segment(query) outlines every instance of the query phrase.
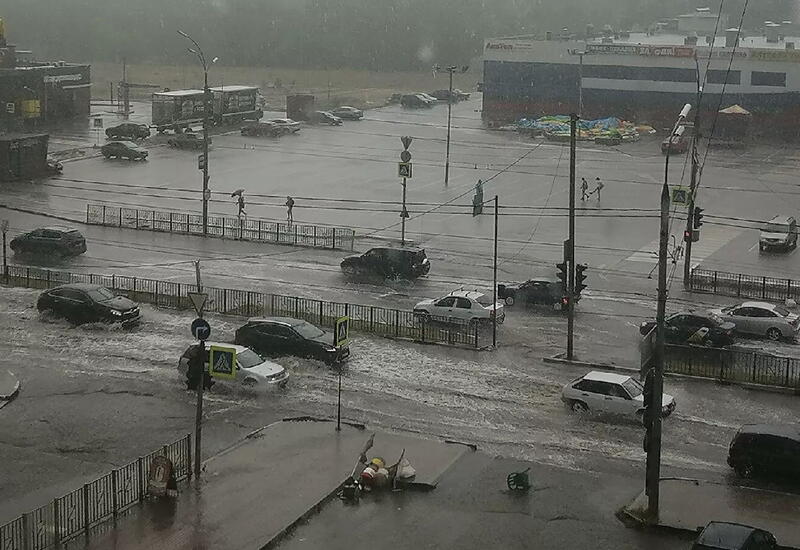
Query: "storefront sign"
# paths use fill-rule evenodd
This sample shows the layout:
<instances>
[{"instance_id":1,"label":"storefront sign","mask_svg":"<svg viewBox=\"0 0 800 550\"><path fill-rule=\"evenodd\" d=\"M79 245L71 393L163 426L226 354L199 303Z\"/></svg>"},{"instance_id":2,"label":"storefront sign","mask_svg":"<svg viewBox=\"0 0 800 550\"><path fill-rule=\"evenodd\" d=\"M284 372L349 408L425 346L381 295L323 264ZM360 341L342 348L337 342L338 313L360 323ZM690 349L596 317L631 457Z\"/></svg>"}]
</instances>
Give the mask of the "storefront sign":
<instances>
[{"instance_id":1,"label":"storefront sign","mask_svg":"<svg viewBox=\"0 0 800 550\"><path fill-rule=\"evenodd\" d=\"M69 81L80 81L84 79L84 75L80 74L70 74L66 75L46 75L43 79L45 83L59 83Z\"/></svg>"},{"instance_id":2,"label":"storefront sign","mask_svg":"<svg viewBox=\"0 0 800 550\"><path fill-rule=\"evenodd\" d=\"M637 55L644 56L681 57L694 57L694 48L682 46L661 46L643 45L621 44L588 44L586 50L587 52L597 54Z\"/></svg>"},{"instance_id":3,"label":"storefront sign","mask_svg":"<svg viewBox=\"0 0 800 550\"><path fill-rule=\"evenodd\" d=\"M789 50L767 49L761 49L759 50L750 50L750 57L751 59L763 61L800 62L800 50Z\"/></svg>"}]
</instances>

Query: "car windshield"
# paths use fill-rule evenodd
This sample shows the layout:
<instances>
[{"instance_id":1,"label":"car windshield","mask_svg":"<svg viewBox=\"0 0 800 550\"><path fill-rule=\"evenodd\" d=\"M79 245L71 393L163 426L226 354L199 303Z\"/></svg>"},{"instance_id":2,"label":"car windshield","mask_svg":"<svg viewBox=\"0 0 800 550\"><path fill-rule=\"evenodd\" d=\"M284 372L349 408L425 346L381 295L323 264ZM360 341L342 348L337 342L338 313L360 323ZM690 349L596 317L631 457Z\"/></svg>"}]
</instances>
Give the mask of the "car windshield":
<instances>
[{"instance_id":1,"label":"car windshield","mask_svg":"<svg viewBox=\"0 0 800 550\"><path fill-rule=\"evenodd\" d=\"M774 311L781 316L784 317L788 316L790 313L788 310L781 306L777 305L776 305L774 306L773 307L773 311Z\"/></svg>"},{"instance_id":2,"label":"car windshield","mask_svg":"<svg viewBox=\"0 0 800 550\"><path fill-rule=\"evenodd\" d=\"M302 322L296 325L293 325L294 330L298 332L301 336L307 339L311 339L319 337L324 335L323 331L311 324L306 322Z\"/></svg>"},{"instance_id":3,"label":"car windshield","mask_svg":"<svg viewBox=\"0 0 800 550\"><path fill-rule=\"evenodd\" d=\"M635 398L643 393L643 388L641 384L637 381L629 377L622 385L631 396L631 397Z\"/></svg>"},{"instance_id":4,"label":"car windshield","mask_svg":"<svg viewBox=\"0 0 800 550\"><path fill-rule=\"evenodd\" d=\"M789 226L785 224L771 223L767 223L764 227L764 232L777 233L789 233Z\"/></svg>"},{"instance_id":5,"label":"car windshield","mask_svg":"<svg viewBox=\"0 0 800 550\"><path fill-rule=\"evenodd\" d=\"M257 353L250 349L243 350L245 351L237 353L237 362L240 367L245 369L253 367L263 363L264 361Z\"/></svg>"},{"instance_id":6,"label":"car windshield","mask_svg":"<svg viewBox=\"0 0 800 550\"><path fill-rule=\"evenodd\" d=\"M101 302L109 300L114 298L115 296L111 291L105 288L96 288L98 289L89 290L88 293L91 299L96 302Z\"/></svg>"},{"instance_id":7,"label":"car windshield","mask_svg":"<svg viewBox=\"0 0 800 550\"><path fill-rule=\"evenodd\" d=\"M476 300L478 303L484 306L491 306L493 303L492 297L485 294L484 294L477 297Z\"/></svg>"}]
</instances>

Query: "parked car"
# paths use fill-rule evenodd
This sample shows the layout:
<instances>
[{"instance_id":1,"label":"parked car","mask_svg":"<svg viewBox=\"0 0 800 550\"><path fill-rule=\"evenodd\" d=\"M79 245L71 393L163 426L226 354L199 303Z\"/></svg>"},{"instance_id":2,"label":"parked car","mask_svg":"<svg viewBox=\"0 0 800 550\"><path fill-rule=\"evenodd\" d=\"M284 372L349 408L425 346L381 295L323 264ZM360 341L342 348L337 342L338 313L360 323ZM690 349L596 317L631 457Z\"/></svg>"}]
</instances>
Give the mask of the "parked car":
<instances>
[{"instance_id":1,"label":"parked car","mask_svg":"<svg viewBox=\"0 0 800 550\"><path fill-rule=\"evenodd\" d=\"M245 387L256 389L274 386L284 387L288 381L289 375L283 366L265 359L253 350L244 346L234 344L205 342L207 353L211 346L221 346L235 349L237 354L237 367L235 380L216 379L225 382L239 384ZM196 352L200 352L197 344L192 344L182 355L178 364L178 370L182 375L186 375L189 364L189 360ZM208 369L208 353L205 364Z\"/></svg>"},{"instance_id":2,"label":"parked car","mask_svg":"<svg viewBox=\"0 0 800 550\"><path fill-rule=\"evenodd\" d=\"M434 91L427 95L432 96L438 100L442 101L446 101L451 100L453 103L468 99L470 98L470 94L457 89L453 89L452 92L448 89L442 89Z\"/></svg>"},{"instance_id":3,"label":"parked car","mask_svg":"<svg viewBox=\"0 0 800 550\"><path fill-rule=\"evenodd\" d=\"M777 543L775 538L770 532L740 524L734 523L712 521L704 528L692 546L692 550L773 550L777 548Z\"/></svg>"},{"instance_id":4,"label":"parked car","mask_svg":"<svg viewBox=\"0 0 800 550\"><path fill-rule=\"evenodd\" d=\"M101 152L105 158L124 158L130 160L142 160L146 159L148 155L148 151L132 142L128 141L113 141L103 145L101 148Z\"/></svg>"},{"instance_id":5,"label":"parked car","mask_svg":"<svg viewBox=\"0 0 800 550\"><path fill-rule=\"evenodd\" d=\"M525 304L542 305L552 306L557 309L565 310L568 306L568 297L565 291L563 282L556 278L538 278L515 284L498 284L498 298L504 300L505 304L511 306L518 302ZM580 298L580 293L576 298L576 303Z\"/></svg>"},{"instance_id":6,"label":"parked car","mask_svg":"<svg viewBox=\"0 0 800 550\"><path fill-rule=\"evenodd\" d=\"M170 147L181 149L203 150L204 146L204 140L202 135L194 132L182 132L170 137L167 142ZM209 136L209 146L212 142L212 138Z\"/></svg>"},{"instance_id":7,"label":"parked car","mask_svg":"<svg viewBox=\"0 0 800 550\"><path fill-rule=\"evenodd\" d=\"M342 119L328 111L314 111L311 115L309 121L314 124L326 124L332 126L337 126L342 124Z\"/></svg>"},{"instance_id":8,"label":"parked car","mask_svg":"<svg viewBox=\"0 0 800 550\"><path fill-rule=\"evenodd\" d=\"M429 94L422 92L420 92L415 95L417 95L428 101L432 104L434 104L438 103L438 99L435 97Z\"/></svg>"},{"instance_id":9,"label":"parked car","mask_svg":"<svg viewBox=\"0 0 800 550\"><path fill-rule=\"evenodd\" d=\"M83 283L73 283L52 288L43 292L37 300L37 308L39 312L51 311L54 315L66 318L70 322L77 324L97 322L120 323L124 326L129 326L139 322L140 318L140 312L138 304L124 296L116 295L110 290L102 286Z\"/></svg>"},{"instance_id":10,"label":"parked car","mask_svg":"<svg viewBox=\"0 0 800 550\"><path fill-rule=\"evenodd\" d=\"M379 276L383 278L397 278L414 279L428 274L430 270L430 262L427 257L424 249L409 247L378 247L373 248L362 254L347 257L343 259L340 265L343 273L349 276Z\"/></svg>"},{"instance_id":11,"label":"parked car","mask_svg":"<svg viewBox=\"0 0 800 550\"><path fill-rule=\"evenodd\" d=\"M500 302L493 304L492 297L477 291L458 290L438 299L430 299L422 300L414 306L413 313L418 320L425 322L429 321L469 323L481 323L490 324L495 317L498 324L502 324L505 318L504 305Z\"/></svg>"},{"instance_id":12,"label":"parked car","mask_svg":"<svg viewBox=\"0 0 800 550\"><path fill-rule=\"evenodd\" d=\"M624 415L640 415L644 413L644 389L641 383L629 375L592 371L584 376L574 380L565 386L562 391L562 400L572 411L581 413L589 411L593 411ZM674 397L665 393L662 396L662 416L667 417L674 411L676 404Z\"/></svg>"},{"instance_id":13,"label":"parked car","mask_svg":"<svg viewBox=\"0 0 800 550\"><path fill-rule=\"evenodd\" d=\"M775 341L783 339L794 340L800 327L800 322L797 315L790 312L782 306L763 302L745 302L724 308L710 310L710 313L720 316L723 320L731 322L735 325L735 333L766 337L771 340Z\"/></svg>"},{"instance_id":14,"label":"parked car","mask_svg":"<svg viewBox=\"0 0 800 550\"><path fill-rule=\"evenodd\" d=\"M760 231L759 246L759 251L778 250L788 251L797 248L798 229L796 220L790 216L776 216L765 224Z\"/></svg>"},{"instance_id":15,"label":"parked car","mask_svg":"<svg viewBox=\"0 0 800 550\"><path fill-rule=\"evenodd\" d=\"M26 255L33 255L53 257L63 257L79 255L87 251L85 239L81 233L74 228L56 226L41 228L19 235L10 241L10 247L15 254Z\"/></svg>"},{"instance_id":16,"label":"parked car","mask_svg":"<svg viewBox=\"0 0 800 550\"><path fill-rule=\"evenodd\" d=\"M288 127L279 125L270 121L252 121L241 127L241 136L264 136L277 137L291 132Z\"/></svg>"},{"instance_id":17,"label":"parked car","mask_svg":"<svg viewBox=\"0 0 800 550\"><path fill-rule=\"evenodd\" d=\"M667 151L671 154L681 154L686 152L691 144L691 133L687 131L686 126L679 126L676 131L675 134L664 139L661 144L661 152L666 155Z\"/></svg>"},{"instance_id":18,"label":"parked car","mask_svg":"<svg viewBox=\"0 0 800 550\"><path fill-rule=\"evenodd\" d=\"M110 127L105 130L106 136L111 139L143 139L149 137L151 133L147 125L128 122L124 122L116 126Z\"/></svg>"},{"instance_id":19,"label":"parked car","mask_svg":"<svg viewBox=\"0 0 800 550\"><path fill-rule=\"evenodd\" d=\"M733 343L735 326L732 322L725 321L718 315L706 312L697 312L689 310L672 314L665 318L665 334L667 343L680 344L685 344L691 340L691 343L707 344L716 347L723 347ZM644 321L640 326L640 334L646 335L655 327L656 321Z\"/></svg>"},{"instance_id":20,"label":"parked car","mask_svg":"<svg viewBox=\"0 0 800 550\"><path fill-rule=\"evenodd\" d=\"M800 479L800 424L789 424L769 425L744 425L736 434L730 444L727 462L740 477L746 478L758 475L791 479Z\"/></svg>"},{"instance_id":21,"label":"parked car","mask_svg":"<svg viewBox=\"0 0 800 550\"><path fill-rule=\"evenodd\" d=\"M362 119L364 115L363 111L359 109L349 106L341 106L336 108L331 111L332 114L339 117L343 119L358 120Z\"/></svg>"},{"instance_id":22,"label":"parked car","mask_svg":"<svg viewBox=\"0 0 800 550\"><path fill-rule=\"evenodd\" d=\"M259 353L273 355L292 355L315 358L330 364L341 362L350 355L349 345L337 347L334 344L334 336L303 320L286 317L251 318L245 325L236 330L234 340L236 344L250 347Z\"/></svg>"},{"instance_id":23,"label":"parked car","mask_svg":"<svg viewBox=\"0 0 800 550\"><path fill-rule=\"evenodd\" d=\"M459 89L455 88L454 90L453 88L453 93L458 101L468 100L469 99L471 95L469 92L465 92Z\"/></svg>"},{"instance_id":24,"label":"parked car","mask_svg":"<svg viewBox=\"0 0 800 550\"><path fill-rule=\"evenodd\" d=\"M300 123L289 118L275 118L268 121L280 127L285 129L285 133L295 133L299 132L301 127Z\"/></svg>"},{"instance_id":25,"label":"parked car","mask_svg":"<svg viewBox=\"0 0 800 550\"><path fill-rule=\"evenodd\" d=\"M429 100L425 98L418 94L405 94L400 98L400 103L403 107L410 108L414 108L431 107L435 102Z\"/></svg>"}]
</instances>

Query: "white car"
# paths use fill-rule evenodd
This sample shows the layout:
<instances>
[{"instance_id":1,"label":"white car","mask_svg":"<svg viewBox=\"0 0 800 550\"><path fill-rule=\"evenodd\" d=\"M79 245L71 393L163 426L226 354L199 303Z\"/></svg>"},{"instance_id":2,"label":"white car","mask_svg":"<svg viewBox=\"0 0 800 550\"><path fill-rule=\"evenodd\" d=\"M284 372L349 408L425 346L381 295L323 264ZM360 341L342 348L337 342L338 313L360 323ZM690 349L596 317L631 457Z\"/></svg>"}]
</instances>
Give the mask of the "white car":
<instances>
[{"instance_id":1,"label":"white car","mask_svg":"<svg viewBox=\"0 0 800 550\"><path fill-rule=\"evenodd\" d=\"M274 124L280 128L284 129L285 133L294 133L299 132L301 127L300 123L288 118L279 118L275 119L268 121Z\"/></svg>"},{"instance_id":2,"label":"white car","mask_svg":"<svg viewBox=\"0 0 800 550\"><path fill-rule=\"evenodd\" d=\"M264 388L275 385L284 387L288 381L289 376L284 367L273 362L266 360L250 348L238 345L225 343L206 342L206 350L209 351L211 345L236 349L237 356L237 366L235 383L251 389ZM185 376L188 369L189 358L197 344L193 344L182 354L177 368L180 373ZM215 381L230 383L235 381L216 378ZM206 369L208 364L206 359Z\"/></svg>"},{"instance_id":3,"label":"white car","mask_svg":"<svg viewBox=\"0 0 800 550\"><path fill-rule=\"evenodd\" d=\"M709 311L719 316L725 321L733 322L735 332L741 334L748 334L758 336L765 336L769 339L775 341L783 339L794 341L800 330L800 318L782 306L764 302L745 302L721 309L713 309Z\"/></svg>"},{"instance_id":4,"label":"white car","mask_svg":"<svg viewBox=\"0 0 800 550\"><path fill-rule=\"evenodd\" d=\"M572 381L562 389L562 400L572 411L582 413L589 411L593 411L623 415L641 415L644 411L644 389L641 383L628 375L593 371L582 377ZM662 396L662 416L669 416L674 410L676 405L674 397L665 393Z\"/></svg>"},{"instance_id":5,"label":"white car","mask_svg":"<svg viewBox=\"0 0 800 550\"><path fill-rule=\"evenodd\" d=\"M451 323L456 322L468 323L473 322L481 322L490 323L494 315L495 310L492 301L492 297L477 291L469 291L459 290L441 298L424 300L415 305L413 311L416 318L421 321L427 321L432 320ZM496 307L497 323L501 324L505 317L503 302L497 302L494 306Z\"/></svg>"}]
</instances>

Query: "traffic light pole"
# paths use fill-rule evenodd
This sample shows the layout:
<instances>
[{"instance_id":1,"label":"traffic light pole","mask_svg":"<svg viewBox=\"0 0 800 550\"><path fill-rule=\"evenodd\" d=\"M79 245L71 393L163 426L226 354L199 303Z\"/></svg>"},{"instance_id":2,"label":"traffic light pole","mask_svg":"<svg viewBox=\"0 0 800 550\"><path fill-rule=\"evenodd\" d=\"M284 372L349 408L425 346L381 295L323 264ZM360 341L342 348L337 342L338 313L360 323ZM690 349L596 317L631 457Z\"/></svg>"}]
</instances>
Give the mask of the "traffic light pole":
<instances>
[{"instance_id":1,"label":"traffic light pole","mask_svg":"<svg viewBox=\"0 0 800 550\"><path fill-rule=\"evenodd\" d=\"M203 402L204 382L204 372L201 368L198 379L196 393L195 445L194 468L195 477L199 480L201 473L201 450ZM200 272L200 261L195 261L197 293L202 293L202 286ZM205 341L200 339L200 357L202 358L205 353ZM202 318L202 308L198 313L198 317Z\"/></svg>"},{"instance_id":2,"label":"traffic light pole","mask_svg":"<svg viewBox=\"0 0 800 550\"><path fill-rule=\"evenodd\" d=\"M494 232L493 255L493 312L492 335L492 343L493 347L496 347L497 321L496 313L497 309L497 287L498 243L499 215L499 203L498 196L495 194L494 201Z\"/></svg>"},{"instance_id":3,"label":"traffic light pole","mask_svg":"<svg viewBox=\"0 0 800 550\"><path fill-rule=\"evenodd\" d=\"M700 130L695 126L695 136L693 139L693 145L691 154L692 158L690 182L690 187L686 229L685 235L689 235L685 245L683 282L685 288L690 287L692 245L695 233L694 222L695 197L697 182L697 177L699 168L697 158L696 142L699 136L696 133Z\"/></svg>"},{"instance_id":4,"label":"traffic light pole","mask_svg":"<svg viewBox=\"0 0 800 550\"><path fill-rule=\"evenodd\" d=\"M568 307L567 342L566 358L571 361L574 355L573 344L574 337L575 269L575 193L576 165L575 161L576 145L577 115L573 112L570 116L570 161L569 186L569 234L564 261L567 265L567 285Z\"/></svg>"}]
</instances>

